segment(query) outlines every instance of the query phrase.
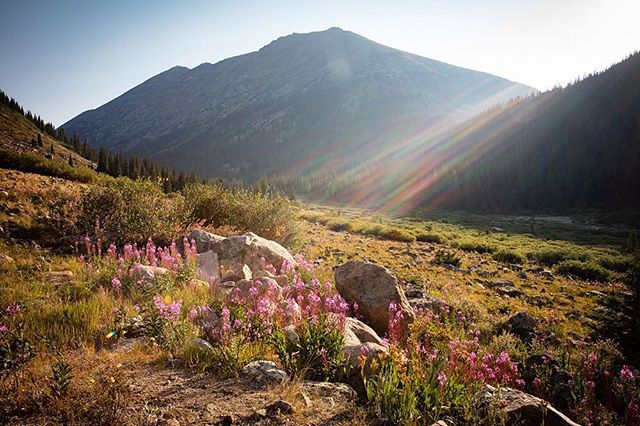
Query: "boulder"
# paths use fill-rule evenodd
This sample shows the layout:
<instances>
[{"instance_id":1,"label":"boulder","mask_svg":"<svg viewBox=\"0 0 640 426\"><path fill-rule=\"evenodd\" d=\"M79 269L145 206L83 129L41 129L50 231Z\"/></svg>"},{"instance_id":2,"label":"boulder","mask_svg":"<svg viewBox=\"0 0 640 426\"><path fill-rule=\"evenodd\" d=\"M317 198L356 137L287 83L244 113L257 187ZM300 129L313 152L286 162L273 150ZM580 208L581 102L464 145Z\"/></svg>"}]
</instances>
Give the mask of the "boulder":
<instances>
[{"instance_id":1,"label":"boulder","mask_svg":"<svg viewBox=\"0 0 640 426\"><path fill-rule=\"evenodd\" d=\"M278 369L275 363L271 361L261 360L257 360L246 365L243 369L243 373L252 379L262 384L278 384L288 379L288 375L282 370Z\"/></svg>"},{"instance_id":2,"label":"boulder","mask_svg":"<svg viewBox=\"0 0 640 426\"><path fill-rule=\"evenodd\" d=\"M483 401L487 404L503 411L506 417L506 425L539 425L543 424L546 426L580 426L574 422L547 402L534 396L518 390L506 387L498 389L486 384L483 391Z\"/></svg>"},{"instance_id":3,"label":"boulder","mask_svg":"<svg viewBox=\"0 0 640 426\"><path fill-rule=\"evenodd\" d=\"M165 275L169 272L168 269L161 267L137 264L133 266L130 270L130 274L135 277L136 281L142 281L143 284L148 285L152 285L156 283L156 279Z\"/></svg>"},{"instance_id":4,"label":"boulder","mask_svg":"<svg viewBox=\"0 0 640 426\"><path fill-rule=\"evenodd\" d=\"M199 279L205 282L209 282L213 280L217 281L221 278L220 274L220 270L218 258L217 254L214 251L210 250L208 251L197 255L197 265L198 269L197 274Z\"/></svg>"},{"instance_id":5,"label":"boulder","mask_svg":"<svg viewBox=\"0 0 640 426\"><path fill-rule=\"evenodd\" d=\"M364 357L365 364L363 371L364 375L368 377L372 375L371 362L379 357L380 355L388 352L388 348L379 336L372 328L355 318L348 317L345 319L344 332L344 344L343 353L348 364L356 371L360 371L361 365L361 358Z\"/></svg>"},{"instance_id":6,"label":"boulder","mask_svg":"<svg viewBox=\"0 0 640 426\"><path fill-rule=\"evenodd\" d=\"M221 279L222 282L232 281L251 280L253 275L251 270L248 265L245 264L240 267L236 269L228 269L230 270L225 269Z\"/></svg>"},{"instance_id":7,"label":"boulder","mask_svg":"<svg viewBox=\"0 0 640 426\"><path fill-rule=\"evenodd\" d=\"M244 235L229 237L211 244L210 249L214 250L218 255L220 263L225 269L232 270L236 270L240 266L244 264L248 265L251 269L257 271L263 269L262 264L262 257L267 263L273 265L278 272L285 260L293 266L297 265L292 255L282 246L274 241L268 240L252 233L248 233Z\"/></svg>"},{"instance_id":8,"label":"boulder","mask_svg":"<svg viewBox=\"0 0 640 426\"><path fill-rule=\"evenodd\" d=\"M370 327L364 323L352 317L347 317L345 320L344 330L345 340L345 346L349 343L354 344L371 343L375 343L384 347L385 344L376 332Z\"/></svg>"},{"instance_id":9,"label":"boulder","mask_svg":"<svg viewBox=\"0 0 640 426\"><path fill-rule=\"evenodd\" d=\"M188 239L190 242L191 240L195 241L197 253L203 253L209 251L211 246L212 245L226 238L203 230L194 230L189 234Z\"/></svg>"},{"instance_id":10,"label":"boulder","mask_svg":"<svg viewBox=\"0 0 640 426\"><path fill-rule=\"evenodd\" d=\"M507 319L506 328L526 343L530 343L535 335L535 330L538 320L531 315L525 312L520 312Z\"/></svg>"},{"instance_id":11,"label":"boulder","mask_svg":"<svg viewBox=\"0 0 640 426\"><path fill-rule=\"evenodd\" d=\"M407 323L415 320L415 314L409 304L402 288L395 277L387 269L382 266L363 261L355 260L341 265L334 271L336 287L343 298L352 303L357 303L359 313L363 315L364 320L379 334L383 335L388 332L389 307L393 302L403 314Z\"/></svg>"}]
</instances>

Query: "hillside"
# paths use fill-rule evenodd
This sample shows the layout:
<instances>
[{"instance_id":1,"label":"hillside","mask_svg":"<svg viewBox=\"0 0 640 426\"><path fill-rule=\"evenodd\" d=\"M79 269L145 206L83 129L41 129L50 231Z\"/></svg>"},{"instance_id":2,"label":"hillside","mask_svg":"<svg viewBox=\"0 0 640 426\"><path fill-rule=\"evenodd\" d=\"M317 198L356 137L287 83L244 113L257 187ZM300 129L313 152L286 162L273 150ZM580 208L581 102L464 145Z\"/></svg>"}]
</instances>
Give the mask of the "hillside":
<instances>
[{"instance_id":1,"label":"hillside","mask_svg":"<svg viewBox=\"0 0 640 426\"><path fill-rule=\"evenodd\" d=\"M4 105L0 104L0 149L21 153L33 153L44 157L46 156L67 163L71 157L73 163L82 166L92 168L95 166L91 161L87 160L71 149L63 145L58 141L36 127L34 123L18 112L12 110ZM38 134L41 137L42 144L33 143L33 139L37 142Z\"/></svg>"},{"instance_id":2,"label":"hillside","mask_svg":"<svg viewBox=\"0 0 640 426\"><path fill-rule=\"evenodd\" d=\"M440 207L464 209L471 211L567 211L578 209L630 210L634 212L636 227L640 221L638 214L640 203L640 60L640 54L636 53L605 71L588 77L571 85L495 107L460 125L437 134L417 135L392 152L385 152L370 163L342 174L329 171L312 176L288 175L274 179L274 183L286 191L314 199L346 204L375 206L399 213Z\"/></svg>"},{"instance_id":3,"label":"hillside","mask_svg":"<svg viewBox=\"0 0 640 426\"><path fill-rule=\"evenodd\" d=\"M63 125L66 132L88 138L94 146L105 146L113 151L148 155L154 160L185 170L193 170L202 175L232 177L248 180L289 169L305 172L326 166L335 169L348 169L363 160L363 150L382 151L412 134L442 121L466 118L507 99L532 93L534 89L487 74L461 68L380 45L356 34L333 27L326 31L282 37L257 51L212 64L205 63L193 69L175 67L152 78L97 109L85 112Z\"/></svg>"}]
</instances>

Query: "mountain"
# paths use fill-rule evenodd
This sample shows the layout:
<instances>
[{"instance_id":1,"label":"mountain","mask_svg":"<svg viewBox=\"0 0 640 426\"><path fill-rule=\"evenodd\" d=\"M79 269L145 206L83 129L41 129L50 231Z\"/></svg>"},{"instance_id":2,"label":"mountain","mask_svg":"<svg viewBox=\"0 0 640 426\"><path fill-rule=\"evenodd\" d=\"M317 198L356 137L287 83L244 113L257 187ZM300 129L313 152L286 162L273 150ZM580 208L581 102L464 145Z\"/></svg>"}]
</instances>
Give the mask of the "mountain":
<instances>
[{"instance_id":1,"label":"mountain","mask_svg":"<svg viewBox=\"0 0 640 426\"><path fill-rule=\"evenodd\" d=\"M86 138L95 146L104 146L115 152L139 154L184 170L193 170L202 175L234 177L250 180L260 176L286 170L301 173L324 168L347 170L365 160L368 153L382 152L416 133L448 121L466 118L500 102L532 93L535 89L488 74L454 66L381 45L351 32L332 27L325 31L284 36L255 52L227 59L215 64L205 63L192 69L175 67L159 74L95 110L86 111L63 125L66 133Z\"/></svg>"},{"instance_id":2,"label":"mountain","mask_svg":"<svg viewBox=\"0 0 640 426\"><path fill-rule=\"evenodd\" d=\"M497 106L465 122L438 134L423 135L407 144L393 156L385 155L372 164L368 164L344 174L318 174L309 177L281 176L276 183L285 190L339 203L369 205L402 212L423 208L447 207L478 211L493 211L535 210L557 211L588 208L626 210L640 211L640 53L636 53L605 71L594 74L568 86Z\"/></svg>"}]
</instances>

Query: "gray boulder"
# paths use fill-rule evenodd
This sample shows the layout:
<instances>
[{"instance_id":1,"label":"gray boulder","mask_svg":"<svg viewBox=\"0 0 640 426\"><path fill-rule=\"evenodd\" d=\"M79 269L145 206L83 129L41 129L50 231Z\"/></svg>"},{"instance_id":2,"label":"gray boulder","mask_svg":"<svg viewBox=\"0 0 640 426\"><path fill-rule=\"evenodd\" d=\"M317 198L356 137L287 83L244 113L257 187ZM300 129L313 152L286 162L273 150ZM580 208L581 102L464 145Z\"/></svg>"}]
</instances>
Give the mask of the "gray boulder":
<instances>
[{"instance_id":1,"label":"gray boulder","mask_svg":"<svg viewBox=\"0 0 640 426\"><path fill-rule=\"evenodd\" d=\"M485 385L483 392L483 401L490 406L503 411L506 417L506 426L525 425L566 426L580 426L578 425L547 402L534 396L512 388L504 387L498 389L489 385Z\"/></svg>"},{"instance_id":2,"label":"gray boulder","mask_svg":"<svg viewBox=\"0 0 640 426\"><path fill-rule=\"evenodd\" d=\"M156 283L157 278L161 277L169 273L168 269L161 267L145 265L138 265L133 266L130 271L136 280L141 280L143 284L148 285L152 285Z\"/></svg>"},{"instance_id":3,"label":"gray boulder","mask_svg":"<svg viewBox=\"0 0 640 426\"><path fill-rule=\"evenodd\" d=\"M209 282L212 278L217 281L221 279L220 272L220 267L217 254L212 250L208 251L197 255L197 265L198 269L197 274L199 279L205 282Z\"/></svg>"},{"instance_id":4,"label":"gray boulder","mask_svg":"<svg viewBox=\"0 0 640 426\"><path fill-rule=\"evenodd\" d=\"M210 250L211 245L215 243L225 239L225 237L221 236L202 230L195 230L190 233L188 237L189 241L194 240L196 245L196 249L198 253L202 253L206 252Z\"/></svg>"},{"instance_id":5,"label":"gray boulder","mask_svg":"<svg viewBox=\"0 0 640 426\"><path fill-rule=\"evenodd\" d=\"M334 271L336 287L340 294L348 301L358 305L358 312L363 315L364 320L379 334L383 335L388 332L389 307L392 302L403 312L405 321L409 323L415 319L415 315L404 293L395 276L382 266L363 261L355 260L341 265Z\"/></svg>"},{"instance_id":6,"label":"gray boulder","mask_svg":"<svg viewBox=\"0 0 640 426\"><path fill-rule=\"evenodd\" d=\"M278 272L285 260L295 267L296 263L289 251L275 241L268 240L252 233L248 233L244 235L229 237L211 244L209 248L217 253L221 265L228 270L236 270L244 264L248 265L252 271L258 271L263 269L261 259L264 258L266 262L274 266Z\"/></svg>"}]
</instances>

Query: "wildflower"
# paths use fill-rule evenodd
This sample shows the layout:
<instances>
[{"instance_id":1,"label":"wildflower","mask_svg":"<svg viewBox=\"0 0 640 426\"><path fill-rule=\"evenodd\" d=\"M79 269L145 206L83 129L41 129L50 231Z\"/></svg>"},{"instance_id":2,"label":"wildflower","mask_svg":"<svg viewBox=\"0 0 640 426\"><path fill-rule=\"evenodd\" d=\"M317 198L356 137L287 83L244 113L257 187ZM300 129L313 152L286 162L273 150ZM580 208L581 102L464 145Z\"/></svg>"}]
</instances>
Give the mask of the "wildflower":
<instances>
[{"instance_id":1,"label":"wildflower","mask_svg":"<svg viewBox=\"0 0 640 426\"><path fill-rule=\"evenodd\" d=\"M114 289L119 290L121 289L121 281L116 277L114 277L111 283L114 288Z\"/></svg>"},{"instance_id":2,"label":"wildflower","mask_svg":"<svg viewBox=\"0 0 640 426\"><path fill-rule=\"evenodd\" d=\"M620 373L620 378L624 380L629 379L627 380L632 380L635 378L634 374L629 367L630 366L624 365L621 370Z\"/></svg>"},{"instance_id":3,"label":"wildflower","mask_svg":"<svg viewBox=\"0 0 640 426\"><path fill-rule=\"evenodd\" d=\"M21 310L21 305L17 302L12 302L14 303L9 304L7 308L6 307L6 312L12 319L16 319L15 318Z\"/></svg>"},{"instance_id":4,"label":"wildflower","mask_svg":"<svg viewBox=\"0 0 640 426\"><path fill-rule=\"evenodd\" d=\"M193 308L189 310L188 315L189 320L194 321L198 314L198 313L197 309Z\"/></svg>"},{"instance_id":5,"label":"wildflower","mask_svg":"<svg viewBox=\"0 0 640 426\"><path fill-rule=\"evenodd\" d=\"M181 306L182 301L171 301L170 299L164 300L159 295L154 298L154 304L158 312L166 321L173 322L178 318L179 313Z\"/></svg>"},{"instance_id":6,"label":"wildflower","mask_svg":"<svg viewBox=\"0 0 640 426\"><path fill-rule=\"evenodd\" d=\"M0 334L5 333L9 332L8 331L8 327L2 324L0 324Z\"/></svg>"},{"instance_id":7,"label":"wildflower","mask_svg":"<svg viewBox=\"0 0 640 426\"><path fill-rule=\"evenodd\" d=\"M441 372L438 373L438 375L437 379L440 387L443 388L447 385L448 379L445 373L441 371Z\"/></svg>"}]
</instances>

